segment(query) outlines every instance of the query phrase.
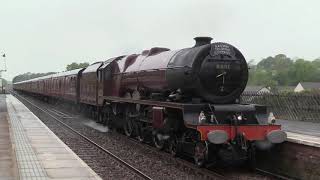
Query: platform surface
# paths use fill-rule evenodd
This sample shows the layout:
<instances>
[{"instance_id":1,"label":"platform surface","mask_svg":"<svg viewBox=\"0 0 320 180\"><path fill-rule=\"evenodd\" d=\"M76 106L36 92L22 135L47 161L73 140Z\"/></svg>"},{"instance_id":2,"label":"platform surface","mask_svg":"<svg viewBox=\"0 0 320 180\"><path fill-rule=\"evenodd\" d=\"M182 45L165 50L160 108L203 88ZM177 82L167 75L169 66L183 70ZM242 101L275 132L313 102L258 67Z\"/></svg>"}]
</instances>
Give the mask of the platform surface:
<instances>
[{"instance_id":1,"label":"platform surface","mask_svg":"<svg viewBox=\"0 0 320 180\"><path fill-rule=\"evenodd\" d=\"M279 120L277 120L282 126L282 128L286 131L288 131L294 133L308 135L318 137L320 138L320 123L316 123L301 121L280 120ZM319 118L320 120L320 117Z\"/></svg>"},{"instance_id":2,"label":"platform surface","mask_svg":"<svg viewBox=\"0 0 320 180\"><path fill-rule=\"evenodd\" d=\"M277 123L282 125L282 129L287 132L287 141L293 142L295 143L309 145L311 146L320 147L320 123L316 123L300 121L280 120L276 120Z\"/></svg>"},{"instance_id":3,"label":"platform surface","mask_svg":"<svg viewBox=\"0 0 320 180\"><path fill-rule=\"evenodd\" d=\"M10 137L10 133L8 120L5 95L0 95L0 179L11 180L18 179L17 169L16 164L16 160L12 149Z\"/></svg>"},{"instance_id":4,"label":"platform surface","mask_svg":"<svg viewBox=\"0 0 320 180\"><path fill-rule=\"evenodd\" d=\"M16 163L16 167L10 165L11 173L7 174L9 178L16 179L14 176L16 171L16 175L21 179L38 179L36 180L49 179L55 180L74 179L80 180L89 179L102 179L68 147L26 107L12 95L6 95L7 114L10 130L10 136L12 147L13 157L11 160ZM0 179L5 177L0 175Z\"/></svg>"}]
</instances>

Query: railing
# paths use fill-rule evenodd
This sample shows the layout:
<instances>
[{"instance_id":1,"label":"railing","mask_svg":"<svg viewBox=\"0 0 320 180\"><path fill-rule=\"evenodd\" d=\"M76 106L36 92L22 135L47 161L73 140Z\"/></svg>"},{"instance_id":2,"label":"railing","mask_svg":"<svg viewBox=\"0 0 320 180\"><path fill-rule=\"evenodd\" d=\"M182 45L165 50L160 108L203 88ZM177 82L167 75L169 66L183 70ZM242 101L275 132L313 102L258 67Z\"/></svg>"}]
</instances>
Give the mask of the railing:
<instances>
[{"instance_id":1,"label":"railing","mask_svg":"<svg viewBox=\"0 0 320 180\"><path fill-rule=\"evenodd\" d=\"M254 92L244 92L241 96L241 103L247 103L260 104L268 106L269 110L273 112L275 117L279 119L302 121L316 122L320 123L320 94L300 94L296 93L286 94L259 93Z\"/></svg>"}]
</instances>

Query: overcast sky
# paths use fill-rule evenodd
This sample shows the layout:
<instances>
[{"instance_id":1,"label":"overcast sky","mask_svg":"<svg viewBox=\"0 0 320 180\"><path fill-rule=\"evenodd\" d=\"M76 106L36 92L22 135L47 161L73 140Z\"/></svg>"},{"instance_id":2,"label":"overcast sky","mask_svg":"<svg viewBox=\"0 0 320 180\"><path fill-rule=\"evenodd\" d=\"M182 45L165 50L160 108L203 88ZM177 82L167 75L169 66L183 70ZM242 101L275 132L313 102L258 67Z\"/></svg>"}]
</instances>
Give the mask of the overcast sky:
<instances>
[{"instance_id":1,"label":"overcast sky","mask_svg":"<svg viewBox=\"0 0 320 180\"><path fill-rule=\"evenodd\" d=\"M157 0L117 0L112 1L100 0L0 0L0 53L5 51L8 71L2 76L10 80L16 75L27 72L64 71L66 65L72 62L93 62L124 54L137 53L154 46L167 47L171 49L177 49L192 46L194 42L193 37L198 36L212 36L215 41L223 41L233 44L241 50L247 60L254 59L258 61L267 56L283 53L291 57L301 57L312 60L320 56L320 0ZM2 64L3 58L0 58Z\"/></svg>"}]
</instances>

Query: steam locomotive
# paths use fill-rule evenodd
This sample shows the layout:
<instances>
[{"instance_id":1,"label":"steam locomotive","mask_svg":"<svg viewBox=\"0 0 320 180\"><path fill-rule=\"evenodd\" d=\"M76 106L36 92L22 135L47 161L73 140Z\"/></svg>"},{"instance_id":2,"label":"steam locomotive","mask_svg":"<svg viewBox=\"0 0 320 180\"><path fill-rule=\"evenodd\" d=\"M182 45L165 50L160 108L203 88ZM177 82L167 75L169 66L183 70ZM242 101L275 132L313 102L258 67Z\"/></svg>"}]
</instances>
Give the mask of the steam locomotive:
<instances>
[{"instance_id":1,"label":"steam locomotive","mask_svg":"<svg viewBox=\"0 0 320 180\"><path fill-rule=\"evenodd\" d=\"M144 51L140 54L133 54L111 58L105 61L97 62L86 68L64 72L16 83L12 86L15 90L33 94L48 100L61 100L71 102L101 123L110 127L123 130L125 135L136 138L140 141L154 142L155 147L162 150L166 149L174 156L185 154L192 156L198 166L220 161L229 162L246 160L254 165L256 148L270 149L273 144L281 143L286 140L286 133L281 130L281 126L268 121L267 107L261 105L240 103L240 96L246 86L248 78L248 68L245 58L239 50L230 44L219 42L211 43L212 37L196 37L194 46L189 48L174 50L170 50L166 48L155 47Z\"/></svg>"}]
</instances>

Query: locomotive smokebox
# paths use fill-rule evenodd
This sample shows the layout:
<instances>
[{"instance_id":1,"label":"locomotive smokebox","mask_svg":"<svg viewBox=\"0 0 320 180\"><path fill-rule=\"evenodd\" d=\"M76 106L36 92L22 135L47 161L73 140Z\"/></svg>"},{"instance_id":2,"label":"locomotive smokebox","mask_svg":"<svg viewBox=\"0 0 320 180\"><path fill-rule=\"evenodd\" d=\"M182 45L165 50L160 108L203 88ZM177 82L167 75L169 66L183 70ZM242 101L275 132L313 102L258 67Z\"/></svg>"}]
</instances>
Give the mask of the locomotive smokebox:
<instances>
[{"instance_id":1,"label":"locomotive smokebox","mask_svg":"<svg viewBox=\"0 0 320 180\"><path fill-rule=\"evenodd\" d=\"M210 37L195 37L194 40L196 41L196 45L195 43L194 47L202 46L203 45L210 44L212 40L212 38Z\"/></svg>"}]
</instances>

